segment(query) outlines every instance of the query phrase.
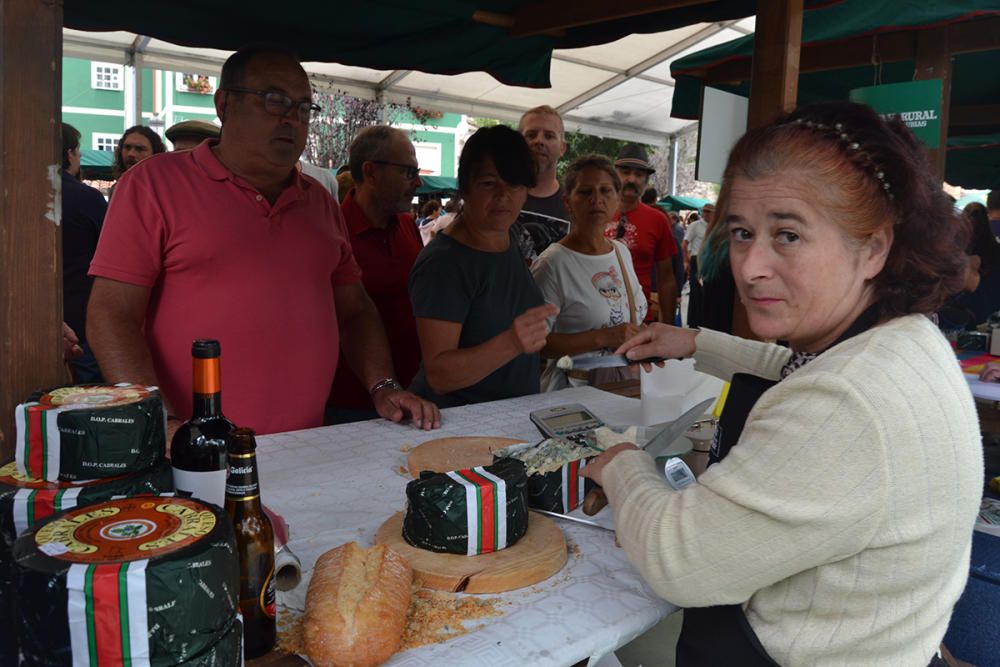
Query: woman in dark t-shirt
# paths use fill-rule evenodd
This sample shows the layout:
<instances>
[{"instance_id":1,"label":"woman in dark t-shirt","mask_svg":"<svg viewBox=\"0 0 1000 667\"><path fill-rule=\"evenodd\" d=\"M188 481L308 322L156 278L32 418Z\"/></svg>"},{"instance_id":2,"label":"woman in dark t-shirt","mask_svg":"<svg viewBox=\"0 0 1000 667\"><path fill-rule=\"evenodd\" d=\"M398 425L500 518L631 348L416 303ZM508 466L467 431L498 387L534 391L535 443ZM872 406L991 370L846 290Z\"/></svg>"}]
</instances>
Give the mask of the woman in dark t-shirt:
<instances>
[{"instance_id":1,"label":"woman in dark t-shirt","mask_svg":"<svg viewBox=\"0 0 1000 667\"><path fill-rule=\"evenodd\" d=\"M556 307L545 304L509 232L535 182L534 160L527 144L520 134L503 125L480 129L466 143L459 161L458 185L464 207L446 231L437 235L422 251L411 272L409 290L422 351L422 364L410 390L444 407L502 399L539 392L539 352L549 331L545 319L556 314Z\"/></svg>"}]
</instances>

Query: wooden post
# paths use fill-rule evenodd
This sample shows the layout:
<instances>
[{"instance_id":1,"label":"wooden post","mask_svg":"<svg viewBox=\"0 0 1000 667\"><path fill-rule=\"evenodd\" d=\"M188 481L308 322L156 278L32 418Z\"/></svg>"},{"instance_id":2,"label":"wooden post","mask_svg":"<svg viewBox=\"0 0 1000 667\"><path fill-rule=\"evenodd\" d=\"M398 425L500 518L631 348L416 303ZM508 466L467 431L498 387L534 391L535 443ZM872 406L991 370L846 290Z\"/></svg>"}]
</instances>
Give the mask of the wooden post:
<instances>
[{"instance_id":1,"label":"wooden post","mask_svg":"<svg viewBox=\"0 0 1000 667\"><path fill-rule=\"evenodd\" d=\"M0 447L0 462L12 457L15 436L13 410L31 391L65 382L67 375L62 359L62 300L61 231L58 224L61 213L60 157L61 147L60 113L63 2L42 0L0 0L0 429L5 441Z\"/></svg>"},{"instance_id":2,"label":"wooden post","mask_svg":"<svg viewBox=\"0 0 1000 667\"><path fill-rule=\"evenodd\" d=\"M748 120L748 129L764 126L781 112L791 110L796 106L803 14L803 0L759 0L755 32ZM745 309L737 294L733 307L733 334L747 338L756 338L749 326Z\"/></svg>"},{"instance_id":3,"label":"wooden post","mask_svg":"<svg viewBox=\"0 0 1000 667\"><path fill-rule=\"evenodd\" d=\"M915 80L942 79L942 96L941 101L939 147L935 149L928 149L928 156L932 166L940 181L944 181L947 139L950 117L950 99L952 76L952 56L949 43L949 33L946 27L917 32Z\"/></svg>"}]
</instances>

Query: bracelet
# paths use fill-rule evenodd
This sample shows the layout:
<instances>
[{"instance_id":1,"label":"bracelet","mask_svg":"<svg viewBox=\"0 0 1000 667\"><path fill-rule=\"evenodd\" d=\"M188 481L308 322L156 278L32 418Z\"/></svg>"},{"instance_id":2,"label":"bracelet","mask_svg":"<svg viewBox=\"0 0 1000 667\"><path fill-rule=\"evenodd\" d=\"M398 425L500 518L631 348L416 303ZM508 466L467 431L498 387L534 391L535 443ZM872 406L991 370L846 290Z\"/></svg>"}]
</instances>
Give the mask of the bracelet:
<instances>
[{"instance_id":1,"label":"bracelet","mask_svg":"<svg viewBox=\"0 0 1000 667\"><path fill-rule=\"evenodd\" d=\"M385 389L403 390L403 388L393 377L388 377L380 380L373 385L369 391L370 396L374 397L376 393Z\"/></svg>"}]
</instances>

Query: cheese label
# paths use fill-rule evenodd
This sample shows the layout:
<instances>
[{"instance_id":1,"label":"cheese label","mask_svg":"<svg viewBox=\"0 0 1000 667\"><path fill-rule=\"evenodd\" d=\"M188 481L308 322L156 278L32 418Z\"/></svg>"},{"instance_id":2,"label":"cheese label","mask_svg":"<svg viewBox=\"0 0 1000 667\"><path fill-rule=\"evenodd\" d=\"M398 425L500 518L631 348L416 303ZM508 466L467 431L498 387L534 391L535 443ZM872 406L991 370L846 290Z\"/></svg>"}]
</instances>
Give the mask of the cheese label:
<instances>
[{"instance_id":1,"label":"cheese label","mask_svg":"<svg viewBox=\"0 0 1000 667\"><path fill-rule=\"evenodd\" d=\"M129 665L133 667L144 667L150 665L150 655L147 624L146 559L132 562L112 564L71 564L66 578L68 619L74 667L98 667L102 665Z\"/></svg>"},{"instance_id":2,"label":"cheese label","mask_svg":"<svg viewBox=\"0 0 1000 667\"><path fill-rule=\"evenodd\" d=\"M138 497L111 501L70 512L40 528L35 537L36 547L43 552L65 561L90 564L134 561L167 554L185 547L210 533L216 524L215 515L205 507L189 499L146 497ZM66 551L56 556L51 545L61 545Z\"/></svg>"},{"instance_id":3,"label":"cheese label","mask_svg":"<svg viewBox=\"0 0 1000 667\"><path fill-rule=\"evenodd\" d=\"M506 481L490 473L483 466L470 469L448 472L447 476L465 487L467 524L468 528L467 555L475 555L497 551L507 547L506 509L507 505Z\"/></svg>"}]
</instances>

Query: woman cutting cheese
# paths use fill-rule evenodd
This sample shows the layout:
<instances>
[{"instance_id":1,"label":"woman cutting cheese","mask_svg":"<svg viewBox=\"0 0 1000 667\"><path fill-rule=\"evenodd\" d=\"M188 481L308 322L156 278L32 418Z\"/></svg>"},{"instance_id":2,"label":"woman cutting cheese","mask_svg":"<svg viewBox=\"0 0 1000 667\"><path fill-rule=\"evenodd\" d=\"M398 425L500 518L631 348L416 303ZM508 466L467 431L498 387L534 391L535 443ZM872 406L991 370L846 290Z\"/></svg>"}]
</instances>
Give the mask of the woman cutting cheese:
<instances>
[{"instance_id":1,"label":"woman cutting cheese","mask_svg":"<svg viewBox=\"0 0 1000 667\"><path fill-rule=\"evenodd\" d=\"M527 198L527 189L535 184L535 168L531 151L521 135L503 125L479 129L466 143L459 160L458 187L464 205L453 223L429 243L416 260L410 276L409 290L422 352L422 364L410 388L414 393L429 399L442 408L537 393L539 389L539 352L549 331L545 319L558 313L555 307L544 302L509 232Z\"/></svg>"},{"instance_id":2,"label":"woman cutting cheese","mask_svg":"<svg viewBox=\"0 0 1000 667\"><path fill-rule=\"evenodd\" d=\"M587 466L585 474L602 484L615 512L619 541L648 582L664 597L687 608L677 652L677 665L938 664L936 654L968 572L972 528L978 508L983 469L979 429L973 401L950 346L928 317L962 283L965 246L946 196L929 170L923 148L899 121L886 122L866 107L842 102L804 108L742 137L730 156L717 208L720 223L709 243L728 242L732 273L755 335L788 342L789 347L655 324L639 333L619 349L631 358L694 356L697 368L733 382L712 455L715 462L694 485L679 493L668 489L647 455L626 444L616 445Z\"/></svg>"}]
</instances>

